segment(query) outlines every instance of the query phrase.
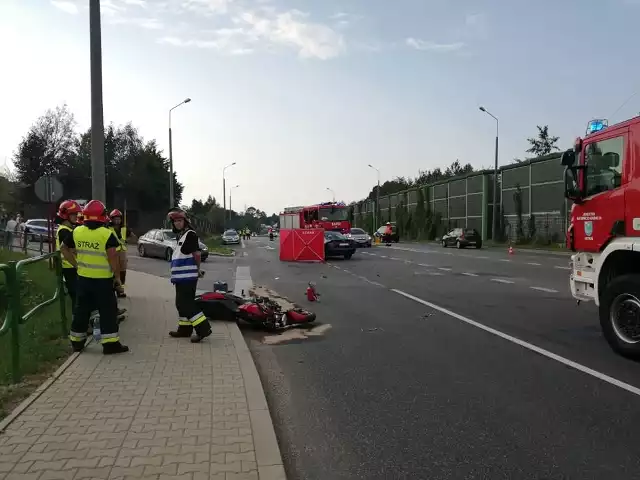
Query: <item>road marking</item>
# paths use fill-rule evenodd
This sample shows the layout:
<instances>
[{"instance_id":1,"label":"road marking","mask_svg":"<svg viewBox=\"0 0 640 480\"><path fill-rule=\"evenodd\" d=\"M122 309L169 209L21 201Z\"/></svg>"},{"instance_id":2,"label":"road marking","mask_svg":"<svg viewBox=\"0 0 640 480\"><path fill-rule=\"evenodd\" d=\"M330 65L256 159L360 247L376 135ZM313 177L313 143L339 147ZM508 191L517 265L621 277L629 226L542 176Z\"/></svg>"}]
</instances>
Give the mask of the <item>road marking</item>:
<instances>
[{"instance_id":1,"label":"road marking","mask_svg":"<svg viewBox=\"0 0 640 480\"><path fill-rule=\"evenodd\" d=\"M563 266L554 266L554 268L559 269L567 270L571 270L571 267Z\"/></svg>"},{"instance_id":2,"label":"road marking","mask_svg":"<svg viewBox=\"0 0 640 480\"><path fill-rule=\"evenodd\" d=\"M343 268L342 270L347 273L350 274L352 273L350 270L346 269Z\"/></svg>"},{"instance_id":3,"label":"road marking","mask_svg":"<svg viewBox=\"0 0 640 480\"><path fill-rule=\"evenodd\" d=\"M483 259L487 259L490 257L482 256L478 256L474 258Z\"/></svg>"},{"instance_id":4,"label":"road marking","mask_svg":"<svg viewBox=\"0 0 640 480\"><path fill-rule=\"evenodd\" d=\"M462 275L474 277L477 277L478 275L474 273L467 272L463 272Z\"/></svg>"},{"instance_id":5,"label":"road marking","mask_svg":"<svg viewBox=\"0 0 640 480\"><path fill-rule=\"evenodd\" d=\"M528 288L535 290L550 293L558 293L558 291L554 289L542 287L538 287L532 286Z\"/></svg>"},{"instance_id":6,"label":"road marking","mask_svg":"<svg viewBox=\"0 0 640 480\"><path fill-rule=\"evenodd\" d=\"M574 369L603 381L636 395L640 397L640 389L627 383L573 361L515 337L475 321L464 316L399 290L395 289L391 289L393 292L452 317L463 322L515 344Z\"/></svg>"},{"instance_id":7,"label":"road marking","mask_svg":"<svg viewBox=\"0 0 640 480\"><path fill-rule=\"evenodd\" d=\"M537 266L541 266L541 264L540 263L532 262L527 262L528 265Z\"/></svg>"},{"instance_id":8,"label":"road marking","mask_svg":"<svg viewBox=\"0 0 640 480\"><path fill-rule=\"evenodd\" d=\"M407 264L411 264L414 262L407 260L405 260L404 263Z\"/></svg>"},{"instance_id":9,"label":"road marking","mask_svg":"<svg viewBox=\"0 0 640 480\"><path fill-rule=\"evenodd\" d=\"M240 240L241 246L241 248L244 249L246 248L246 246L243 239Z\"/></svg>"},{"instance_id":10,"label":"road marking","mask_svg":"<svg viewBox=\"0 0 640 480\"><path fill-rule=\"evenodd\" d=\"M431 265L427 264L423 264L422 263L418 264L419 266L424 267L431 267Z\"/></svg>"},{"instance_id":11,"label":"road marking","mask_svg":"<svg viewBox=\"0 0 640 480\"><path fill-rule=\"evenodd\" d=\"M243 290L245 296L248 296L251 289L253 289L253 282L250 273L250 267L246 266L238 266L236 269L234 290L233 290L236 295L242 295Z\"/></svg>"},{"instance_id":12,"label":"road marking","mask_svg":"<svg viewBox=\"0 0 640 480\"><path fill-rule=\"evenodd\" d=\"M388 257L384 255L380 255L381 258L386 258L384 259L388 258Z\"/></svg>"},{"instance_id":13,"label":"road marking","mask_svg":"<svg viewBox=\"0 0 640 480\"><path fill-rule=\"evenodd\" d=\"M509 284L513 284L514 282L509 280L497 278L492 278L491 281L500 283Z\"/></svg>"},{"instance_id":14,"label":"road marking","mask_svg":"<svg viewBox=\"0 0 640 480\"><path fill-rule=\"evenodd\" d=\"M402 260L400 258L394 257L389 257L389 259L396 261Z\"/></svg>"},{"instance_id":15,"label":"road marking","mask_svg":"<svg viewBox=\"0 0 640 480\"><path fill-rule=\"evenodd\" d=\"M428 272L429 275L436 276L443 276L443 274L439 272Z\"/></svg>"},{"instance_id":16,"label":"road marking","mask_svg":"<svg viewBox=\"0 0 640 480\"><path fill-rule=\"evenodd\" d=\"M438 267L439 270L444 271L452 271L452 269L450 268L442 267Z\"/></svg>"},{"instance_id":17,"label":"road marking","mask_svg":"<svg viewBox=\"0 0 640 480\"><path fill-rule=\"evenodd\" d=\"M501 259L498 261L505 262L511 262L511 260L509 259Z\"/></svg>"}]
</instances>

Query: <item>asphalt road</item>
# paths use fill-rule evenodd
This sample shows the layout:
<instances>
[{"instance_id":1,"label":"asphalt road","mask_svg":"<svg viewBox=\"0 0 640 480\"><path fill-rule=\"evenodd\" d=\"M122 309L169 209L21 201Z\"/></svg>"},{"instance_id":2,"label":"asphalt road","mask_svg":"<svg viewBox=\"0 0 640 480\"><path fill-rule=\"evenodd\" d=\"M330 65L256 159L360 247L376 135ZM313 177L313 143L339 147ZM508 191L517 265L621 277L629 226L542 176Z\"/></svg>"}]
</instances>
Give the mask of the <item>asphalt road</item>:
<instances>
[{"instance_id":1,"label":"asphalt road","mask_svg":"<svg viewBox=\"0 0 640 480\"><path fill-rule=\"evenodd\" d=\"M338 260L322 265L278 262L277 243L259 237L246 242L241 255L231 261L237 266L249 266L252 280L314 310L322 324L315 333L274 336L245 329L247 341L257 363L275 423L290 480L365 479L617 479L637 477L638 464L640 385L637 364L613 355L600 335L594 306L576 306L568 291L568 257L518 252L511 256L499 250L444 250L439 247L402 244L359 251L351 261ZM316 282L322 302L308 305L304 294L308 281Z\"/></svg>"}]
</instances>

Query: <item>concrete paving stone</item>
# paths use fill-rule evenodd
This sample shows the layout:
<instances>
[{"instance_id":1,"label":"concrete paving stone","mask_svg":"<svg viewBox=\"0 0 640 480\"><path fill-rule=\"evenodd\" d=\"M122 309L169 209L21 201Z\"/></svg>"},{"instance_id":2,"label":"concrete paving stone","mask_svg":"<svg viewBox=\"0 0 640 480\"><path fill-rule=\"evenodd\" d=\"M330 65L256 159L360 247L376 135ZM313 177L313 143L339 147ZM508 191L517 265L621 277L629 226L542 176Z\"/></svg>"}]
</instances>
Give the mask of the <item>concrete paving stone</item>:
<instances>
[{"instance_id":1,"label":"concrete paving stone","mask_svg":"<svg viewBox=\"0 0 640 480\"><path fill-rule=\"evenodd\" d=\"M0 436L0 480L12 478L75 479L170 479L200 480L257 479L254 437L242 373L229 327L222 323L213 323L214 334L206 341L196 345L170 338L165 333L174 327L176 316L173 306L173 289L166 279L130 272L131 283L126 302L130 317L122 326L122 339L132 348L129 354L110 357L101 356L98 346L92 345L15 421L7 429L7 435Z\"/></svg>"},{"instance_id":2,"label":"concrete paving stone","mask_svg":"<svg viewBox=\"0 0 640 480\"><path fill-rule=\"evenodd\" d=\"M38 480L41 476L42 472L39 472L35 473L11 473L7 475L4 479L5 480Z\"/></svg>"}]
</instances>

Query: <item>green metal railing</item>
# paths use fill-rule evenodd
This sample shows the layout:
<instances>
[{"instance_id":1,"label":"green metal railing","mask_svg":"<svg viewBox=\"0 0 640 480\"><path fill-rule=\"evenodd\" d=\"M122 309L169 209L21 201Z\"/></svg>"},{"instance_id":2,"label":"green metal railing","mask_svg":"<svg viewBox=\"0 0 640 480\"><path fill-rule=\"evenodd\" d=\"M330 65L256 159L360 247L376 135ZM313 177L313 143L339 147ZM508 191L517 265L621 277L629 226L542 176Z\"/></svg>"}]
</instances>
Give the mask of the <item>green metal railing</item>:
<instances>
[{"instance_id":1,"label":"green metal railing","mask_svg":"<svg viewBox=\"0 0 640 480\"><path fill-rule=\"evenodd\" d=\"M33 257L18 261L13 261L0 265L0 272L4 274L6 281L6 290L8 298L8 306L4 321L0 327L0 338L6 334L10 335L12 381L16 383L22 380L22 372L20 362L20 326L26 323L39 311L55 302L59 302L60 328L61 337L67 336L68 330L64 284L62 272L62 265L60 252L54 252L49 254ZM20 281L23 270L27 266L42 261L48 261L53 264L57 281L57 287L53 296L37 305L24 314L20 291Z\"/></svg>"}]
</instances>

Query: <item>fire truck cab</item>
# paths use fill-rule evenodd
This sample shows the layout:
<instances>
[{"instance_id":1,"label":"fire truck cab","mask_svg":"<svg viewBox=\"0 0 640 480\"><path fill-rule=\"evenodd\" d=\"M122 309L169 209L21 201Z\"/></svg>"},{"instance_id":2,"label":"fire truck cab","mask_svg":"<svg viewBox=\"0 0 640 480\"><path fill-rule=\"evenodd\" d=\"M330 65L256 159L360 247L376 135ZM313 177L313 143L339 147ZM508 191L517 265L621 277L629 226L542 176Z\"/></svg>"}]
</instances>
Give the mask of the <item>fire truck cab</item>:
<instances>
[{"instance_id":1,"label":"fire truck cab","mask_svg":"<svg viewBox=\"0 0 640 480\"><path fill-rule=\"evenodd\" d=\"M563 152L561 162L564 167L565 196L573 202L567 234L567 247L572 250L570 284L572 294L579 301L594 301L599 308L599 319L604 336L612 348L623 356L640 358L640 116L609 127L607 120L593 120L589 122L585 136L576 140L574 148Z\"/></svg>"}]
</instances>

